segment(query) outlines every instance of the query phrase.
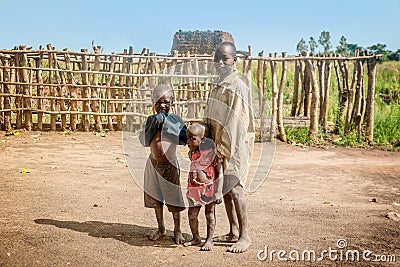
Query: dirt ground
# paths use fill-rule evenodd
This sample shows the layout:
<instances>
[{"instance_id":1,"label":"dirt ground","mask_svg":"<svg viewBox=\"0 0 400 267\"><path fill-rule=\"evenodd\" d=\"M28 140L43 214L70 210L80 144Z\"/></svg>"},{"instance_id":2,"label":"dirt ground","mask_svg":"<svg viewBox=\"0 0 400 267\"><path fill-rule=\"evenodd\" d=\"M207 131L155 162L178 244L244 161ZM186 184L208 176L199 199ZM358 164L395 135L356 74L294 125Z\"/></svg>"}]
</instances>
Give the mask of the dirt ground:
<instances>
[{"instance_id":1,"label":"dirt ground","mask_svg":"<svg viewBox=\"0 0 400 267\"><path fill-rule=\"evenodd\" d=\"M385 216L390 212L400 213L400 153L372 150L331 147L321 148L307 148L279 143L276 149L275 158L269 175L263 184L256 192L247 194L249 228L252 244L247 252L240 254L225 252L229 244L217 243L211 252L200 252L198 247L184 247L173 243L171 230L160 241L149 241L146 235L155 229L156 223L153 211L143 207L143 193L132 177L125 163L121 132L108 133L105 137L91 133L75 133L23 132L19 135L6 137L4 132L0 132L0 266L260 266L264 265L273 266L400 266L400 222ZM228 223L222 203L217 208L217 219L216 236L228 232ZM304 250L314 250L318 259L324 250L333 252L330 258L324 253L324 261L301 259ZM190 238L186 210L182 215L182 228L186 238ZM348 250L359 251L361 260L346 260L345 256ZM166 210L165 217L167 229L172 230L172 217ZM206 233L204 216L202 212L200 218L200 230L204 237ZM281 261L276 253L280 250L286 251L280 258L286 258L289 262ZM347 246L338 247L337 240L346 241ZM368 249L371 253L363 260L362 253ZM144 151L131 151L135 155ZM296 250L300 256L296 262Z\"/></svg>"}]
</instances>

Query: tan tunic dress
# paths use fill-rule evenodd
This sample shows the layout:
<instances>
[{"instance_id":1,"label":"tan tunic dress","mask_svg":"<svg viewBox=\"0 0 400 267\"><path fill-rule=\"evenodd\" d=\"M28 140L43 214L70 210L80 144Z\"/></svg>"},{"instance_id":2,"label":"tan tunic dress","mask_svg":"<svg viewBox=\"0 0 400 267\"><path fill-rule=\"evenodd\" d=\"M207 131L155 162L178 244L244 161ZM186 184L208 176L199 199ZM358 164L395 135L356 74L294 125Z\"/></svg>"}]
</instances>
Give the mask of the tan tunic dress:
<instances>
[{"instance_id":1,"label":"tan tunic dress","mask_svg":"<svg viewBox=\"0 0 400 267\"><path fill-rule=\"evenodd\" d=\"M251 92L245 83L239 77L236 70L221 81L216 81L215 87L211 89L205 112L205 122L210 126L211 134L211 139L215 141L217 156L223 159L224 175L233 175L239 178L242 186L245 186L245 181L247 169L249 162L250 149L254 140L254 123Z\"/></svg>"}]
</instances>

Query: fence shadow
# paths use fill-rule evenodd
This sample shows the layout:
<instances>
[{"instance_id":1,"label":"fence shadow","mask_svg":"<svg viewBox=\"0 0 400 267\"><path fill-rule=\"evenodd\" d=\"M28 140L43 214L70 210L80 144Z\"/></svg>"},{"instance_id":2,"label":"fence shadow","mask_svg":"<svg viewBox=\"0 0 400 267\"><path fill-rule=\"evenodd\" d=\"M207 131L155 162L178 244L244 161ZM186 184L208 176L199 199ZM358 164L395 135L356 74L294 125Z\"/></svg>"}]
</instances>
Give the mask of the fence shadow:
<instances>
[{"instance_id":1,"label":"fence shadow","mask_svg":"<svg viewBox=\"0 0 400 267\"><path fill-rule=\"evenodd\" d=\"M59 228L62 228L84 233L88 233L89 236L100 238L112 238L126 243L132 246L148 246L168 248L173 248L177 246L174 242L173 237L173 232L167 230L167 235L156 241L152 241L147 238L149 234L156 230L155 228L136 225L132 224L110 223L98 221L88 221L84 222L70 221L62 221L51 219L35 219L34 222L38 224L47 225L52 225ZM191 235L184 233L184 238L189 239Z\"/></svg>"}]
</instances>

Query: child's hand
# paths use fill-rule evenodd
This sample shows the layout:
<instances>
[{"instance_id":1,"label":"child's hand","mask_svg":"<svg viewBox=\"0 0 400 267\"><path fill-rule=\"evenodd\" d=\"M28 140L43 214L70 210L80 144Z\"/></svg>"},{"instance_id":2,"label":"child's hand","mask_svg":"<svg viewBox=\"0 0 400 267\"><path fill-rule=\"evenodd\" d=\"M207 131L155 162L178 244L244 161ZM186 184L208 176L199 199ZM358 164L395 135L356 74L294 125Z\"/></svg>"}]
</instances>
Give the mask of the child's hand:
<instances>
[{"instance_id":1,"label":"child's hand","mask_svg":"<svg viewBox=\"0 0 400 267\"><path fill-rule=\"evenodd\" d=\"M216 205L217 204L221 204L222 202L222 197L215 200Z\"/></svg>"}]
</instances>

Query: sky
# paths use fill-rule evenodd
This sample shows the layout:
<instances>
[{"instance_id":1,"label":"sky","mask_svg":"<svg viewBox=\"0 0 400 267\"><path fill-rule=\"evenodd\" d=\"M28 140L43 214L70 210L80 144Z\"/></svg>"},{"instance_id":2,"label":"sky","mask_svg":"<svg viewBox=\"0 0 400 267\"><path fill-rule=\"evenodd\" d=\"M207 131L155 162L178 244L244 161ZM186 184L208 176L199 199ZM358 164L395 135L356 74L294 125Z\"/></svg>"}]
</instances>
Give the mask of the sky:
<instances>
[{"instance_id":1,"label":"sky","mask_svg":"<svg viewBox=\"0 0 400 267\"><path fill-rule=\"evenodd\" d=\"M394 51L400 48L400 0L363 1L357 0L345 0L325 1L321 0L299 1L282 0L278 1L256 1L252 0L240 1L204 0L198 1L180 1L168 0L160 1L84 0L20 1L0 0L0 7L2 26L0 37L0 49L11 49L18 44L38 49L39 45L51 44L60 50L67 48L74 51L79 51L83 48L91 49L91 43L102 46L105 53L120 52L132 45L135 52L140 52L144 47L159 54L168 54L171 49L174 33L179 30L220 30L228 32L232 35L239 50L247 50L248 45L252 45L253 55L262 50L265 54L286 52L290 55L297 54L296 47L301 38L308 41L311 36L317 41L322 31L330 32L332 47L338 46L341 36L345 37L348 43L357 44L363 48L379 43L387 45L387 49ZM317 49L322 51L321 44Z\"/></svg>"}]
</instances>

